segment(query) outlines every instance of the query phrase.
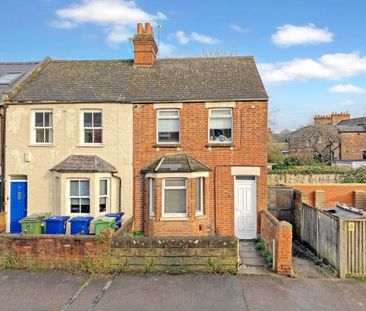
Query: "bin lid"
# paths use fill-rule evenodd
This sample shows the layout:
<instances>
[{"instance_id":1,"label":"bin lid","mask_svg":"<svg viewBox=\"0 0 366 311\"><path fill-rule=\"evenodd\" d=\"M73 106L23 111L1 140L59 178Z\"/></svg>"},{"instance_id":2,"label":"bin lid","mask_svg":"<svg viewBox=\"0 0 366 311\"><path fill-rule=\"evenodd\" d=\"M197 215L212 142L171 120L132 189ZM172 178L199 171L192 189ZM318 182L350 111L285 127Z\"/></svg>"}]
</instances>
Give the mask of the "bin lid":
<instances>
[{"instance_id":1,"label":"bin lid","mask_svg":"<svg viewBox=\"0 0 366 311\"><path fill-rule=\"evenodd\" d=\"M121 217L126 213L122 212L117 212L115 213L108 213L104 216L111 217Z\"/></svg>"},{"instance_id":2,"label":"bin lid","mask_svg":"<svg viewBox=\"0 0 366 311\"><path fill-rule=\"evenodd\" d=\"M26 222L42 222L43 220L43 218L41 217L40 217L29 216L25 217L20 220L19 219L19 223Z\"/></svg>"},{"instance_id":3,"label":"bin lid","mask_svg":"<svg viewBox=\"0 0 366 311\"><path fill-rule=\"evenodd\" d=\"M92 220L93 220L94 217L88 216L77 216L72 218L68 221L71 222L83 222L88 223Z\"/></svg>"},{"instance_id":4,"label":"bin lid","mask_svg":"<svg viewBox=\"0 0 366 311\"><path fill-rule=\"evenodd\" d=\"M94 224L98 223L100 224L104 223L102 224L108 224L115 223L115 219L111 217L99 217L95 219L91 222Z\"/></svg>"},{"instance_id":5,"label":"bin lid","mask_svg":"<svg viewBox=\"0 0 366 311\"><path fill-rule=\"evenodd\" d=\"M65 221L69 219L71 217L67 216L51 216L46 218L45 217L45 221L50 222L56 222Z\"/></svg>"}]
</instances>

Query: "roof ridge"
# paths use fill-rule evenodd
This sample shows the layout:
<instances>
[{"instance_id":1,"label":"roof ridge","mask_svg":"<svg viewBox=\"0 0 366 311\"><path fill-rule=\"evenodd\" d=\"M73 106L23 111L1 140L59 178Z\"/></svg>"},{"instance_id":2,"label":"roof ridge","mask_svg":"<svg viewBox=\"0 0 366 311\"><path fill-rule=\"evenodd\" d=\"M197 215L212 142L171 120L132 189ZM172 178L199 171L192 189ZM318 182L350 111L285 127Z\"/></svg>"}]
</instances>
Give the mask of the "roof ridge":
<instances>
[{"instance_id":1,"label":"roof ridge","mask_svg":"<svg viewBox=\"0 0 366 311\"><path fill-rule=\"evenodd\" d=\"M0 62L0 65L35 65L40 63L42 61L26 61L22 62Z\"/></svg>"}]
</instances>

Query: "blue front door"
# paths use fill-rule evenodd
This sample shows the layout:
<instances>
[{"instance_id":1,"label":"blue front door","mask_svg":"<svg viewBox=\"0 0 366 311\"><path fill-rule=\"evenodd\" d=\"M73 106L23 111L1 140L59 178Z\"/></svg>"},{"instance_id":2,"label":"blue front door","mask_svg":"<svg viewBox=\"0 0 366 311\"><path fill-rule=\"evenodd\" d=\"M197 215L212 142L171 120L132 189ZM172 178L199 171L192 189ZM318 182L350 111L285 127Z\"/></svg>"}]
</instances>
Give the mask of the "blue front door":
<instances>
[{"instance_id":1,"label":"blue front door","mask_svg":"<svg viewBox=\"0 0 366 311\"><path fill-rule=\"evenodd\" d=\"M21 233L21 226L18 222L27 215L27 181L15 181L11 182L10 197L10 233Z\"/></svg>"}]
</instances>

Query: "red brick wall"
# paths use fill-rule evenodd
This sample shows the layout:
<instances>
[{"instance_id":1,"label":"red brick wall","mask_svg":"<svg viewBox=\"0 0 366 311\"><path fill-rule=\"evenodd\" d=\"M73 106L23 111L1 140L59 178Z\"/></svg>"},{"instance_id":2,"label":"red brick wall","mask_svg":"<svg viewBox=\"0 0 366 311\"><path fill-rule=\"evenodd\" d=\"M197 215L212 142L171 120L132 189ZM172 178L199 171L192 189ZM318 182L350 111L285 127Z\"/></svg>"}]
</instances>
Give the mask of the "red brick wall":
<instances>
[{"instance_id":1,"label":"red brick wall","mask_svg":"<svg viewBox=\"0 0 366 311\"><path fill-rule=\"evenodd\" d=\"M266 209L267 187L267 170L266 166L267 156L267 102L243 102L237 104L233 111L233 139L234 147L214 147L210 150L206 145L208 141L208 110L203 103L185 103L180 111L180 150L173 148L161 148L157 150L154 146L156 142L156 111L151 104L141 104L135 106L133 115L134 137L134 176L135 180L134 195L135 230L143 230L143 224L152 223L147 218L143 219L143 189L141 169L165 154L180 153L187 153L212 169L209 177L205 179L205 206L206 218L201 224L211 225L218 235L234 236L234 178L231 174L231 166L261 166L261 174L257 180L257 204L259 212ZM180 223L164 224L156 217L156 222L150 234L160 234L165 235L178 233L182 235L203 234L198 228L200 223L196 221ZM156 194L160 196L161 190L158 185ZM148 209L147 204L144 211L146 216ZM160 199L155 200L159 205ZM172 229L179 226L179 230Z\"/></svg>"},{"instance_id":2,"label":"red brick wall","mask_svg":"<svg viewBox=\"0 0 366 311\"><path fill-rule=\"evenodd\" d=\"M291 275L292 271L292 226L288 223L283 221L279 221L272 215L269 212L265 211L261 213L261 220L262 224L261 231L261 237L265 243L268 249L273 255L275 266L275 270L278 274L285 275ZM273 240L275 240L275 253L273 254Z\"/></svg>"},{"instance_id":3,"label":"red brick wall","mask_svg":"<svg viewBox=\"0 0 366 311\"><path fill-rule=\"evenodd\" d=\"M2 235L0 238L0 259L6 260L6 256L11 256L20 267L26 267L37 266L47 268L60 268L69 267L70 269L83 261L88 260L97 264L103 265L105 259L107 265L109 258L109 243L102 243L94 236L72 236L50 235L23 235L19 236L11 235Z\"/></svg>"},{"instance_id":4,"label":"red brick wall","mask_svg":"<svg viewBox=\"0 0 366 311\"><path fill-rule=\"evenodd\" d=\"M341 133L341 141L342 139L341 148L341 159L344 160L359 160L363 159L363 150L366 150L366 134L365 132L363 133Z\"/></svg>"},{"instance_id":5,"label":"red brick wall","mask_svg":"<svg viewBox=\"0 0 366 311\"><path fill-rule=\"evenodd\" d=\"M315 190L321 190L325 191L325 207L327 208L334 207L338 203L343 203L349 206L354 206L354 191L359 190L366 191L366 184L293 184L292 187L300 191L305 195L306 195L306 199L303 198L303 201L307 204L314 207L315 205Z\"/></svg>"},{"instance_id":6,"label":"red brick wall","mask_svg":"<svg viewBox=\"0 0 366 311\"><path fill-rule=\"evenodd\" d=\"M6 231L6 214L5 212L1 213L0 211L0 233L2 233Z\"/></svg>"}]
</instances>

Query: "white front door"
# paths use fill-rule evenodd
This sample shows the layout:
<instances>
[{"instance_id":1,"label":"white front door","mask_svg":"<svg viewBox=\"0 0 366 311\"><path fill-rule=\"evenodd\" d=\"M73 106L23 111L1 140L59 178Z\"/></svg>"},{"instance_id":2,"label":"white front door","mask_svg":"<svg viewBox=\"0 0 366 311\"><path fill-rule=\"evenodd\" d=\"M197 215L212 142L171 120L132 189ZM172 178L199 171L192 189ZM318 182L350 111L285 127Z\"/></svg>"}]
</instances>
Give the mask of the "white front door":
<instances>
[{"instance_id":1,"label":"white front door","mask_svg":"<svg viewBox=\"0 0 366 311\"><path fill-rule=\"evenodd\" d=\"M235 232L236 236L240 239L253 239L257 237L257 222L256 199L256 182L255 177L249 176L235 176Z\"/></svg>"}]
</instances>

